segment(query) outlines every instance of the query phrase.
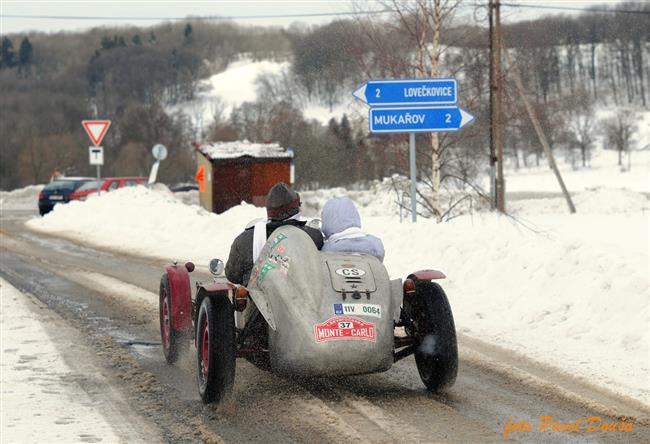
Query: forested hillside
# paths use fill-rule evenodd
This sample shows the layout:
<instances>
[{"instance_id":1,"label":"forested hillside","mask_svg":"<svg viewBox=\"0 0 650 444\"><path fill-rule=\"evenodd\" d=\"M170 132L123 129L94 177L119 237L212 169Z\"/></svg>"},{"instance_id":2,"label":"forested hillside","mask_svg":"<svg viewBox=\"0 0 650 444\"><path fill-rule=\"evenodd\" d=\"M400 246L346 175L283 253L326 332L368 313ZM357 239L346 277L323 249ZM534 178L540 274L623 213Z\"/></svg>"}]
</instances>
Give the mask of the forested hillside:
<instances>
[{"instance_id":1,"label":"forested hillside","mask_svg":"<svg viewBox=\"0 0 650 444\"><path fill-rule=\"evenodd\" d=\"M170 146L171 161L163 164L161 174L170 181L186 179L193 167L188 147L191 140L186 118L165 113L164 106L192 97L198 79L223 69L237 54L246 53L261 59L271 58L278 54L286 55L290 48L288 39L282 30L241 27L229 23L217 24L194 22L189 23L169 24L148 28L99 28L83 33L32 34L25 36L8 35L2 37L0 58L0 187L7 190L20 185L46 182L55 166L71 174L93 174L88 162L87 146L89 142L81 126L81 120L95 117L111 119L113 124L104 141L106 161L105 174L146 174L150 167L150 147L157 142ZM27 44L31 49L28 53L23 49Z\"/></svg>"},{"instance_id":2,"label":"forested hillside","mask_svg":"<svg viewBox=\"0 0 650 444\"><path fill-rule=\"evenodd\" d=\"M221 70L238 57L290 60L291 71L259 80L257 101L242 104L227 115L217 112L213 122L202 129L202 137L217 141L245 138L255 141L276 141L296 149L297 177L299 185L341 185L361 180L369 180L407 171L406 140L404 136L369 136L360 116L345 116L325 124L306 119L301 112L306 102L317 100L331 107L350 98L350 93L368 78L417 77L430 64L416 48L433 37L425 32L418 36L412 32L418 17L359 17L313 28L293 27L288 30L242 27L229 23L187 22L144 28L100 28L84 33L3 35L0 57L0 187L6 189L47 180L54 166L65 169L69 174L89 174L86 137L81 130L80 120L94 116L114 120L106 141L106 174L147 174L151 160L149 150L155 142L169 146L171 159L163 163L160 177L169 182L191 178L194 167L191 144L198 133L189 116L168 112L173 104L191 100L202 79ZM575 157L575 165L586 164L598 134L622 152L630 148L630 133L634 127L634 110L648 108L650 100L650 3L618 4L619 9L647 12L643 14L587 12L572 17L552 16L505 26L503 40L515 64L506 68L506 152L515 162L540 162L541 149L507 72L514 67L520 71L554 149L561 149ZM462 22L450 11L440 34L439 75L458 77L461 83L461 105L477 116L475 123L460 133L440 135L441 167L444 179L470 181L488 162L488 31L482 26ZM421 143L418 164L423 174L431 167L426 143ZM604 120L595 112L603 105L628 110Z\"/></svg>"}]
</instances>

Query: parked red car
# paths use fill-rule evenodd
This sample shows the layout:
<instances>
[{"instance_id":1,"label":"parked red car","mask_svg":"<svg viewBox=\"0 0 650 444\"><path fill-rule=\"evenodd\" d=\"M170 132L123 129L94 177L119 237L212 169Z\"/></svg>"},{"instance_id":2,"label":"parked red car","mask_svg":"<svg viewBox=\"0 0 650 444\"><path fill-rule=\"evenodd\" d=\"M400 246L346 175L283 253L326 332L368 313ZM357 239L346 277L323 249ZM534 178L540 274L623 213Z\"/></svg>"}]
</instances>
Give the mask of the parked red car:
<instances>
[{"instance_id":1,"label":"parked red car","mask_svg":"<svg viewBox=\"0 0 650 444\"><path fill-rule=\"evenodd\" d=\"M70 200L84 200L91 194L97 192L98 186L101 191L111 191L119 188L144 184L145 184L148 178L142 177L110 177L97 180L93 180L86 183L70 194Z\"/></svg>"}]
</instances>

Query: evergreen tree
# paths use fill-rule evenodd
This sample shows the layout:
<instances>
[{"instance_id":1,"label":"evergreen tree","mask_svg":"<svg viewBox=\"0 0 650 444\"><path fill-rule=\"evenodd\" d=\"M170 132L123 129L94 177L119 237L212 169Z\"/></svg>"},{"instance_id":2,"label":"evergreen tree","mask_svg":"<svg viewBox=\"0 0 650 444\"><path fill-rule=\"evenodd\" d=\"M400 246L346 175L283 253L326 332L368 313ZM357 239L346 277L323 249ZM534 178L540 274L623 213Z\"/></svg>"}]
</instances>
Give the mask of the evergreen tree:
<instances>
[{"instance_id":1,"label":"evergreen tree","mask_svg":"<svg viewBox=\"0 0 650 444\"><path fill-rule=\"evenodd\" d=\"M157 39L154 32L152 30L150 33L149 39L149 43L153 45L157 44Z\"/></svg>"},{"instance_id":2,"label":"evergreen tree","mask_svg":"<svg viewBox=\"0 0 650 444\"><path fill-rule=\"evenodd\" d=\"M139 34L137 34L132 37L132 43L137 46L141 46L142 44L142 40Z\"/></svg>"},{"instance_id":3,"label":"evergreen tree","mask_svg":"<svg viewBox=\"0 0 650 444\"><path fill-rule=\"evenodd\" d=\"M331 118L328 123L328 128L331 133L338 138L339 138L340 132L340 128L338 123L336 119L335 118Z\"/></svg>"},{"instance_id":4,"label":"evergreen tree","mask_svg":"<svg viewBox=\"0 0 650 444\"><path fill-rule=\"evenodd\" d=\"M345 149L349 151L355 147L355 144L352 135L352 131L351 126L346 114L342 116L340 127L339 137L341 140Z\"/></svg>"},{"instance_id":5,"label":"evergreen tree","mask_svg":"<svg viewBox=\"0 0 650 444\"><path fill-rule=\"evenodd\" d=\"M33 47L31 43L26 36L21 42L18 59L19 65L23 65L31 64L33 60Z\"/></svg>"},{"instance_id":6,"label":"evergreen tree","mask_svg":"<svg viewBox=\"0 0 650 444\"><path fill-rule=\"evenodd\" d=\"M354 170L355 146L356 148L353 138L351 126L346 114L341 117L341 122L339 126L338 138L340 142L337 148L337 154L341 163L340 163L343 176L348 183L354 181L354 178L352 174Z\"/></svg>"},{"instance_id":7,"label":"evergreen tree","mask_svg":"<svg viewBox=\"0 0 650 444\"><path fill-rule=\"evenodd\" d=\"M21 73L29 71L29 67L33 60L33 49L32 45L26 36L21 42L18 55L18 62L19 70Z\"/></svg>"},{"instance_id":8,"label":"evergreen tree","mask_svg":"<svg viewBox=\"0 0 650 444\"><path fill-rule=\"evenodd\" d=\"M192 42L192 36L193 30L192 25L188 23L184 29L184 33L185 44L189 46Z\"/></svg>"},{"instance_id":9,"label":"evergreen tree","mask_svg":"<svg viewBox=\"0 0 650 444\"><path fill-rule=\"evenodd\" d=\"M112 49L115 45L115 43L113 39L107 36L103 36L101 40L101 45L102 49L108 50Z\"/></svg>"},{"instance_id":10,"label":"evergreen tree","mask_svg":"<svg viewBox=\"0 0 650 444\"><path fill-rule=\"evenodd\" d=\"M9 38L3 36L0 46L0 68L10 68L15 66L15 54L13 50L13 44Z\"/></svg>"}]
</instances>

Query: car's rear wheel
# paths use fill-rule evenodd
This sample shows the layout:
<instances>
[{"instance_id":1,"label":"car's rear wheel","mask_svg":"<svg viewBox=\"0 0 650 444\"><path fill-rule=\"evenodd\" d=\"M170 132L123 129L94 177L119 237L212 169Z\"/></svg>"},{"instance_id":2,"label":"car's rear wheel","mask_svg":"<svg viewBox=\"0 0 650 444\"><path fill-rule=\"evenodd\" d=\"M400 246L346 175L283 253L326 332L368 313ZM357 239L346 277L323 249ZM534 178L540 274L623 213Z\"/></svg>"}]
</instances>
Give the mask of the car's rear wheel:
<instances>
[{"instance_id":1,"label":"car's rear wheel","mask_svg":"<svg viewBox=\"0 0 650 444\"><path fill-rule=\"evenodd\" d=\"M440 285L429 281L417 281L415 294L405 296L403 316L406 316L407 333L416 339L415 360L422 381L429 391L440 391L454 384L458 370L458 355L456 334L452 311L444 291Z\"/></svg>"},{"instance_id":2,"label":"car's rear wheel","mask_svg":"<svg viewBox=\"0 0 650 444\"><path fill-rule=\"evenodd\" d=\"M215 296L207 296L202 300L199 310L196 328L197 362L198 367L197 378L201 398L204 403L220 402L230 394L234 382L236 353L235 340L234 309L227 297Z\"/></svg>"},{"instance_id":3,"label":"car's rear wheel","mask_svg":"<svg viewBox=\"0 0 650 444\"><path fill-rule=\"evenodd\" d=\"M159 293L159 314L160 320L161 342L165 358L168 363L172 364L177 361L179 354L185 351L189 346L189 340L180 332L173 330L170 288L166 272L161 279Z\"/></svg>"}]
</instances>

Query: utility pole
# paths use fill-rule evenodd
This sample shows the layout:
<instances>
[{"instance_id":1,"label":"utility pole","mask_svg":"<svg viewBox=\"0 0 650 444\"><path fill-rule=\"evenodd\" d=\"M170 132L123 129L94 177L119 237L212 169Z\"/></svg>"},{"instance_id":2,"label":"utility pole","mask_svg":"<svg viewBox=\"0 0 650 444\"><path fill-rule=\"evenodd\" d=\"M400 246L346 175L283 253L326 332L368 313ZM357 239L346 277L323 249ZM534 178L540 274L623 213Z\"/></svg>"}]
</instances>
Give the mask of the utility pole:
<instances>
[{"instance_id":1,"label":"utility pole","mask_svg":"<svg viewBox=\"0 0 650 444\"><path fill-rule=\"evenodd\" d=\"M496 208L496 157L494 141L494 93L495 89L494 76L494 40L493 36L494 30L493 21L493 0L489 0L488 12L489 22L489 117L490 121L489 134L489 160L490 166L489 175L490 201L491 209Z\"/></svg>"},{"instance_id":2,"label":"utility pole","mask_svg":"<svg viewBox=\"0 0 650 444\"><path fill-rule=\"evenodd\" d=\"M490 188L493 205L498 211L505 212L505 184L503 168L503 113L502 109L503 95L503 79L501 67L501 38L500 15L500 0L489 0L490 47Z\"/></svg>"}]
</instances>

